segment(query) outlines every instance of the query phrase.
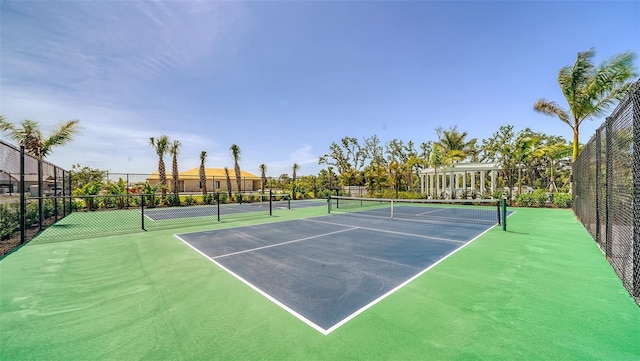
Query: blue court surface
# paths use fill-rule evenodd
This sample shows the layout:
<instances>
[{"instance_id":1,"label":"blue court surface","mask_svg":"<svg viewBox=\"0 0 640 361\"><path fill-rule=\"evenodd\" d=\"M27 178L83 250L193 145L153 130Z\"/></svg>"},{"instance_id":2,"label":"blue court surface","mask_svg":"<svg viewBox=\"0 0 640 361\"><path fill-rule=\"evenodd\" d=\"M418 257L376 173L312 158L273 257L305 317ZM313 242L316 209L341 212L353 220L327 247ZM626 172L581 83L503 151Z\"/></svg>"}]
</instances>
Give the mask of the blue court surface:
<instances>
[{"instance_id":1,"label":"blue court surface","mask_svg":"<svg viewBox=\"0 0 640 361\"><path fill-rule=\"evenodd\" d=\"M491 228L491 225L451 223L427 223L345 215L329 215L321 217L242 227L176 235L182 241L249 286L323 334L328 334L371 306L420 275L448 256Z\"/></svg>"}]
</instances>

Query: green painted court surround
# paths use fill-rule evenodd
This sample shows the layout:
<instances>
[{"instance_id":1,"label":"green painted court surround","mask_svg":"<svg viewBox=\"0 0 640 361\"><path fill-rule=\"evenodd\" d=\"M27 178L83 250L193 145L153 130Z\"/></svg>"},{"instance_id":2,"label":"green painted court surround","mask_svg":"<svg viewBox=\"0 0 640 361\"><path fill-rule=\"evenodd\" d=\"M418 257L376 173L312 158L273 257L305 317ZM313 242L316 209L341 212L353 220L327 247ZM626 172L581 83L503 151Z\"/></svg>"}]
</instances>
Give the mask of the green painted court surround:
<instances>
[{"instance_id":1,"label":"green painted court surround","mask_svg":"<svg viewBox=\"0 0 640 361\"><path fill-rule=\"evenodd\" d=\"M326 214L325 207L300 209L268 219L51 243L34 241L0 261L0 360L380 360L640 360L640 309L630 297L596 245L569 210L541 209L518 209L509 219L509 232L496 228L328 336L321 335L220 269L175 238L175 233L269 222Z\"/></svg>"}]
</instances>

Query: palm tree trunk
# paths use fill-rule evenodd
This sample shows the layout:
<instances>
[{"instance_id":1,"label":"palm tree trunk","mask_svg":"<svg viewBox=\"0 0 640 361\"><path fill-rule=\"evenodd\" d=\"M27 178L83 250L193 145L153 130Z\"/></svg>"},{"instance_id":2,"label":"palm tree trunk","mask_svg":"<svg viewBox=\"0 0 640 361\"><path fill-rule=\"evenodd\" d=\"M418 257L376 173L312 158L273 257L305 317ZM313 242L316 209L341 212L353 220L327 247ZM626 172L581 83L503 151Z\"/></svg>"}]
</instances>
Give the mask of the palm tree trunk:
<instances>
[{"instance_id":1,"label":"palm tree trunk","mask_svg":"<svg viewBox=\"0 0 640 361\"><path fill-rule=\"evenodd\" d=\"M165 164L162 158L160 158L158 167L159 171L159 180L160 180L162 199L164 203L166 197L167 189L166 184L167 186L166 169Z\"/></svg>"},{"instance_id":2,"label":"palm tree trunk","mask_svg":"<svg viewBox=\"0 0 640 361\"><path fill-rule=\"evenodd\" d=\"M240 169L239 164L236 163L234 169L236 178L237 188L238 193L241 193L241 186L242 182L241 177L241 173Z\"/></svg>"},{"instance_id":3,"label":"palm tree trunk","mask_svg":"<svg viewBox=\"0 0 640 361\"><path fill-rule=\"evenodd\" d=\"M573 150L572 161L576 161L579 151L579 131L577 126L572 128L573 130Z\"/></svg>"}]
</instances>

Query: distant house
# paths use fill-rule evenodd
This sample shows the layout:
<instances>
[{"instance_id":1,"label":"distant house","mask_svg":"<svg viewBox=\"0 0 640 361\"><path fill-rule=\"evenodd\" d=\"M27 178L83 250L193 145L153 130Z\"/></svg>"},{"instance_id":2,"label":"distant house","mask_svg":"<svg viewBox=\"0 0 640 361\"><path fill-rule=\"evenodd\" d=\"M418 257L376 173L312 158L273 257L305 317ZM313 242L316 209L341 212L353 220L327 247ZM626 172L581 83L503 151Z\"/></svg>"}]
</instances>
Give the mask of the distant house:
<instances>
[{"instance_id":1,"label":"distant house","mask_svg":"<svg viewBox=\"0 0 640 361\"><path fill-rule=\"evenodd\" d=\"M0 169L0 194L5 194L20 193L20 178L19 174L13 173L9 173ZM25 188L26 192L29 192L31 196L38 196L38 175L33 173L26 173L24 176ZM43 195L49 194L55 187L62 187L61 181L55 182L52 176L45 177L42 182L43 188Z\"/></svg>"},{"instance_id":2,"label":"distant house","mask_svg":"<svg viewBox=\"0 0 640 361\"><path fill-rule=\"evenodd\" d=\"M202 192L199 175L199 168L193 168L193 169L179 173L179 182L178 186L179 192L192 193ZM206 168L206 186L208 192L228 192L225 172L223 168ZM241 171L241 192L257 191L261 189L261 178L251 173L245 171ZM229 173L231 181L231 190L237 193L237 184L234 170L229 168ZM159 182L159 176L158 172L154 172L147 180L151 186L156 186ZM166 173L168 190L172 190L172 179L171 170Z\"/></svg>"}]
</instances>

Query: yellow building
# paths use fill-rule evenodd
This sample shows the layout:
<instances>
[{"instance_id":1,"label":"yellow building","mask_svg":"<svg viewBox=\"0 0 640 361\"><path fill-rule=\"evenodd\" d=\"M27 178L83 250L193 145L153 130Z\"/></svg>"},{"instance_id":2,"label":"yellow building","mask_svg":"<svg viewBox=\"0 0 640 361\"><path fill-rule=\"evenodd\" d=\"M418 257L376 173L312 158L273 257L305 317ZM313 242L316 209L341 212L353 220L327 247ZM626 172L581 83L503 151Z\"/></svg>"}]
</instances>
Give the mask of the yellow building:
<instances>
[{"instance_id":1,"label":"yellow building","mask_svg":"<svg viewBox=\"0 0 640 361\"><path fill-rule=\"evenodd\" d=\"M192 193L198 193L202 192L199 175L199 168L194 168L184 172L179 172L178 183L178 188L179 192ZM223 168L205 168L206 180L206 184L207 192L228 192L227 179ZM245 171L241 171L241 192L257 191L261 189L261 178L251 173ZM233 169L229 169L229 174L231 181L231 189L234 193L238 191L237 183L235 173ZM156 186L159 182L159 176L158 172L154 172L147 180L151 186ZM171 170L166 173L168 190L172 190L172 184L173 180Z\"/></svg>"}]
</instances>

